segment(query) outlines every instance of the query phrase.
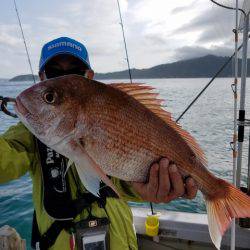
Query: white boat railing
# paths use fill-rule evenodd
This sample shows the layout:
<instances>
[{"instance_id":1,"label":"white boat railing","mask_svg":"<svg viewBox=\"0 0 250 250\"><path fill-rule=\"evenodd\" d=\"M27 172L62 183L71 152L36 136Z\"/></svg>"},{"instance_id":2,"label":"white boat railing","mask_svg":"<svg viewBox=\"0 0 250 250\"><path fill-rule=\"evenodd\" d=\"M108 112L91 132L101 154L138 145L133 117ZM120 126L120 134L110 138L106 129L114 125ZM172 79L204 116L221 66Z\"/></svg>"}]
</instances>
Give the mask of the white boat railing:
<instances>
[{"instance_id":1,"label":"white boat railing","mask_svg":"<svg viewBox=\"0 0 250 250\"><path fill-rule=\"evenodd\" d=\"M157 210L160 214L160 226L159 235L160 241L163 239L177 239L186 240L192 242L198 242L202 243L211 244L211 249L214 249L211 239L209 235L207 218L206 214L191 213L181 212L168 211L164 210ZM137 234L145 235L145 221L148 214L152 214L149 208L144 208L132 207L132 211L134 219L134 223ZM236 225L236 236L235 244L237 248L250 249L250 230L248 229L242 228ZM223 238L222 243L222 248L226 246L227 247L231 246L230 235L230 230L228 230Z\"/></svg>"}]
</instances>

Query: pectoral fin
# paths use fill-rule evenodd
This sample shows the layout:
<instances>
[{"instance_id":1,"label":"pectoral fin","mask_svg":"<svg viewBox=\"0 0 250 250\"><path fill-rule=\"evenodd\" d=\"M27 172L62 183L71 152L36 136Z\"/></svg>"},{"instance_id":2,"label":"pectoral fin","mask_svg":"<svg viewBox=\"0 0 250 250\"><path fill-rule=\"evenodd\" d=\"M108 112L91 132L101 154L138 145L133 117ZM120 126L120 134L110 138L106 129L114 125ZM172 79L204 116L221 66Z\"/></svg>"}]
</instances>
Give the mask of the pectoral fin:
<instances>
[{"instance_id":1,"label":"pectoral fin","mask_svg":"<svg viewBox=\"0 0 250 250\"><path fill-rule=\"evenodd\" d=\"M97 175L89 165L88 167L85 161L82 166L77 164L76 165L76 169L78 173L80 179L84 185L87 190L96 196L100 197L99 196L99 192L100 184L101 179Z\"/></svg>"},{"instance_id":2,"label":"pectoral fin","mask_svg":"<svg viewBox=\"0 0 250 250\"><path fill-rule=\"evenodd\" d=\"M87 190L94 194L94 195L99 196L99 195L100 179L92 169L86 164L85 164L83 169L79 164L75 164L76 169L78 173L79 177ZM72 166L74 162L70 159L69 159L66 170L64 174L64 177L71 166Z\"/></svg>"},{"instance_id":3,"label":"pectoral fin","mask_svg":"<svg viewBox=\"0 0 250 250\"><path fill-rule=\"evenodd\" d=\"M100 181L102 180L105 184L111 187L118 196L120 196L114 185L101 168L92 158L86 151L79 141L78 143L77 141L77 145L80 150L80 153L77 158L75 162L76 167L78 174L80 178L87 190L94 194L95 196L99 196Z\"/></svg>"},{"instance_id":4,"label":"pectoral fin","mask_svg":"<svg viewBox=\"0 0 250 250\"><path fill-rule=\"evenodd\" d=\"M69 169L73 164L74 162L73 161L69 159L67 165L66 169L64 173L64 178L66 174Z\"/></svg>"}]
</instances>

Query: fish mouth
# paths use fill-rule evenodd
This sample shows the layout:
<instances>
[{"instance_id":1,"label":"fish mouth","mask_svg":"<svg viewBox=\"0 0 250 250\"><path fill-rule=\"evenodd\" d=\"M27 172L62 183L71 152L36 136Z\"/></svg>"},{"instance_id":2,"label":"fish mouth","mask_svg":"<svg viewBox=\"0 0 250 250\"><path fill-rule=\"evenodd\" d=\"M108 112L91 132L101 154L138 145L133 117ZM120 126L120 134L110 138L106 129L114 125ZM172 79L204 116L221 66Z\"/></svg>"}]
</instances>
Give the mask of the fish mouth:
<instances>
[{"instance_id":1,"label":"fish mouth","mask_svg":"<svg viewBox=\"0 0 250 250\"><path fill-rule=\"evenodd\" d=\"M14 107L17 114L21 114L24 117L28 117L26 116L30 115L30 113L26 106L24 105L20 99L20 97L18 96L15 101Z\"/></svg>"}]
</instances>

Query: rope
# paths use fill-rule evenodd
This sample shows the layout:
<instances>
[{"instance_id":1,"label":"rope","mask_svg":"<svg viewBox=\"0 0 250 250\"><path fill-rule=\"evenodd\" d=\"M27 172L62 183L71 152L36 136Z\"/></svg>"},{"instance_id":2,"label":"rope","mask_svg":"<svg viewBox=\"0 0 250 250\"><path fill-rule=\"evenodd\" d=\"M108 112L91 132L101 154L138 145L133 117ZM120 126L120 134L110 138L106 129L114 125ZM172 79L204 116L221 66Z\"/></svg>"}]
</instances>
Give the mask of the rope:
<instances>
[{"instance_id":1,"label":"rope","mask_svg":"<svg viewBox=\"0 0 250 250\"><path fill-rule=\"evenodd\" d=\"M17 1L13 0L14 1L14 5L16 13L18 20L19 25L21 32L25 48L26 52L29 65L31 73L32 73L33 80L34 84L36 83L35 78L32 67L30 58L26 42L22 26L19 14L17 7L16 2Z\"/></svg>"},{"instance_id":2,"label":"rope","mask_svg":"<svg viewBox=\"0 0 250 250\"><path fill-rule=\"evenodd\" d=\"M132 77L130 65L129 60L127 48L126 42L124 29L122 17L121 12L119 1L120 0L117 0L118 10L119 10L120 24L122 29L123 39L125 50L126 55L126 59L128 67L129 77L130 77L130 81L132 84Z\"/></svg>"}]
</instances>

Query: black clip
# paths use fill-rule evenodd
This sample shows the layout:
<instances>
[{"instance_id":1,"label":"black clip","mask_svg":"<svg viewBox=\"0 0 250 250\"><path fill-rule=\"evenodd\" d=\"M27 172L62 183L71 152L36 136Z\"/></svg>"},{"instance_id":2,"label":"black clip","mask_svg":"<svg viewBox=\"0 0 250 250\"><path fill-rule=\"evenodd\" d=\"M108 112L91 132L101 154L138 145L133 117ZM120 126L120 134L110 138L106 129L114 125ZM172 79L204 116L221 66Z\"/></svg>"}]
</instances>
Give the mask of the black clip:
<instances>
[{"instance_id":1,"label":"black clip","mask_svg":"<svg viewBox=\"0 0 250 250\"><path fill-rule=\"evenodd\" d=\"M230 142L231 151L232 149L234 152L234 146L233 148L234 142Z\"/></svg>"},{"instance_id":2,"label":"black clip","mask_svg":"<svg viewBox=\"0 0 250 250\"><path fill-rule=\"evenodd\" d=\"M234 94L235 93L236 93L235 85L236 85L234 82L232 85L231 83L231 88Z\"/></svg>"},{"instance_id":3,"label":"black clip","mask_svg":"<svg viewBox=\"0 0 250 250\"><path fill-rule=\"evenodd\" d=\"M11 112L7 109L8 102L15 102L15 98L6 97L0 96L0 101L1 105L0 106L0 110L4 112L6 114L14 118L15 118L19 117L15 114Z\"/></svg>"}]
</instances>

